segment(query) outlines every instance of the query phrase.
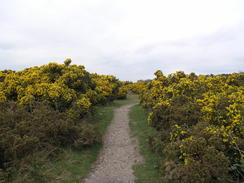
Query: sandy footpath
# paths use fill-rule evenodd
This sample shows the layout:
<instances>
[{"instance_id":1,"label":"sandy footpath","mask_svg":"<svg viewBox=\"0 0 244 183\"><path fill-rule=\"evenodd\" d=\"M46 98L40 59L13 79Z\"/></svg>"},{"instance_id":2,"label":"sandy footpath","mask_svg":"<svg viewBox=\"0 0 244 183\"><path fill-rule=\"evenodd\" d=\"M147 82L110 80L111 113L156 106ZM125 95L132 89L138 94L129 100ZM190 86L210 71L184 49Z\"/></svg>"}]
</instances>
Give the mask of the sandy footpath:
<instances>
[{"instance_id":1,"label":"sandy footpath","mask_svg":"<svg viewBox=\"0 0 244 183\"><path fill-rule=\"evenodd\" d=\"M124 105L114 111L114 117L110 126L109 126L105 136L103 148L99 157L93 168L92 172L89 175L82 183L133 183L135 178L133 174L132 166L137 163L143 162L143 158L140 155L138 151L138 144L136 139L131 137L129 126L129 120L128 113L130 108L133 104Z\"/></svg>"}]
</instances>

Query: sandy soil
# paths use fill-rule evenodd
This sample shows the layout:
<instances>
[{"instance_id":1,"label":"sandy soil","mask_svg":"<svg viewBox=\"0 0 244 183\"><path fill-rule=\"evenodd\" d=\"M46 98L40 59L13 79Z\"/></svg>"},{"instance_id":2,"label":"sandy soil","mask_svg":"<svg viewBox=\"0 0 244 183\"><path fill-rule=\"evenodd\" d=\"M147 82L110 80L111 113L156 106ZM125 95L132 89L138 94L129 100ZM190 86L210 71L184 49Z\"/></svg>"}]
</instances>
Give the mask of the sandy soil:
<instances>
[{"instance_id":1,"label":"sandy soil","mask_svg":"<svg viewBox=\"0 0 244 183\"><path fill-rule=\"evenodd\" d=\"M92 171L89 175L82 183L133 183L135 179L132 168L133 165L139 163L143 162L143 158L140 155L138 151L138 144L136 139L131 137L129 126L129 118L128 116L129 108L133 106L133 104L128 104L130 105L125 105L119 108L114 111L114 116L113 120L106 133L104 141L104 145L100 155L97 162L96 162Z\"/></svg>"}]
</instances>

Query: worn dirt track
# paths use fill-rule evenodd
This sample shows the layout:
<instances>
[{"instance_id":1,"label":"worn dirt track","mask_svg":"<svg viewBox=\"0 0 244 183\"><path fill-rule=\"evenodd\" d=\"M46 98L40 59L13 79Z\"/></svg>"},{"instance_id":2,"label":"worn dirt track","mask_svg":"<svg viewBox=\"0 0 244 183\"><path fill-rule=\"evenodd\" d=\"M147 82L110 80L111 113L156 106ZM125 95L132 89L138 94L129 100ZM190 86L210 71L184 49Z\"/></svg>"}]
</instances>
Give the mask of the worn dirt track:
<instances>
[{"instance_id":1,"label":"worn dirt track","mask_svg":"<svg viewBox=\"0 0 244 183\"><path fill-rule=\"evenodd\" d=\"M99 157L97 161L94 166L92 171L86 179L81 182L83 183L133 183L135 179L132 168L133 165L142 162L143 160L138 151L138 147L137 140L131 137L129 126L129 120L128 113L130 108L134 104L127 104L129 105L124 105L114 111L114 117L111 124L108 129L104 138L104 143L103 148Z\"/></svg>"}]
</instances>

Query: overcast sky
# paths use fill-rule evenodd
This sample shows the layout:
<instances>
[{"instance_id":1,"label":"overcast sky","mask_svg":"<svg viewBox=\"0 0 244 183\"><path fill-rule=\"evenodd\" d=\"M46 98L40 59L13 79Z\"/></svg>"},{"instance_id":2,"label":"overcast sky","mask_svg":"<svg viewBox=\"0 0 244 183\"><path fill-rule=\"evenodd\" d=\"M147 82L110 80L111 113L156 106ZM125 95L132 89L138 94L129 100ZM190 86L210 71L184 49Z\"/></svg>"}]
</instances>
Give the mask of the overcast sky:
<instances>
[{"instance_id":1,"label":"overcast sky","mask_svg":"<svg viewBox=\"0 0 244 183\"><path fill-rule=\"evenodd\" d=\"M55 62L62 63L65 58L71 58L73 63L84 65L88 71L104 74L112 74L122 80L133 80L153 78L153 73L160 68L166 75L181 69L187 73L194 72L198 74L225 73L244 71L244 0L238 0L0 0L0 70L7 69L19 70L27 67Z\"/></svg>"}]
</instances>

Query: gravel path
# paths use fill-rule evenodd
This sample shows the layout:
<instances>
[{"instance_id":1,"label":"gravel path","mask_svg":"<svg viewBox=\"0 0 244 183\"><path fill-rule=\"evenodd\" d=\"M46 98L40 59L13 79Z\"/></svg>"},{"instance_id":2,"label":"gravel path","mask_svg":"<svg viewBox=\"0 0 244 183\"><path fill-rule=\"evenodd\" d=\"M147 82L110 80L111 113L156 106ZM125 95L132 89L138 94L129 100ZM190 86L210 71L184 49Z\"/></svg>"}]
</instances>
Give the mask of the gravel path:
<instances>
[{"instance_id":1,"label":"gravel path","mask_svg":"<svg viewBox=\"0 0 244 183\"><path fill-rule=\"evenodd\" d=\"M104 145L101 153L99 158L94 166L93 170L87 178L82 182L87 183L133 183L135 178L133 174L132 166L137 163L143 162L143 158L140 155L138 151L138 144L136 139L131 137L130 133L129 124L129 118L128 116L129 108L133 106L133 103L128 105L124 105L114 111L114 116L113 120L111 124L108 128L104 141Z\"/></svg>"}]
</instances>

